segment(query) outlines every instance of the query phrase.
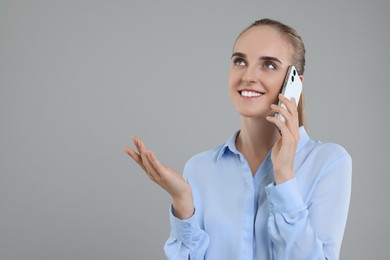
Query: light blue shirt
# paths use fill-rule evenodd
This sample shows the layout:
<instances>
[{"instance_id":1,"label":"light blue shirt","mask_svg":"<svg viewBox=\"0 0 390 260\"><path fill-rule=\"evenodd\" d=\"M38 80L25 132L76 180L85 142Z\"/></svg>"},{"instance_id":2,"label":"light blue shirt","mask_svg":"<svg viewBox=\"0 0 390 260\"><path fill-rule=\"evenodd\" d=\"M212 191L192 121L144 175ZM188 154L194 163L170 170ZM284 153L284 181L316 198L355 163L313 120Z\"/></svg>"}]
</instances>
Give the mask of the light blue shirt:
<instances>
[{"instance_id":1,"label":"light blue shirt","mask_svg":"<svg viewBox=\"0 0 390 260\"><path fill-rule=\"evenodd\" d=\"M164 247L167 258L187 260L189 255L191 260L209 259L214 260L246 260L291 259L295 260L328 259L338 259L347 218L351 189L352 162L348 153L340 145L311 140L303 127L300 127L300 138L294 161L295 178L275 186L270 151L253 177L248 162L235 146L236 133L223 145L192 157L185 166L184 176L192 188L195 208L195 213L190 219L182 220L175 217L170 210L171 234Z\"/></svg>"}]
</instances>

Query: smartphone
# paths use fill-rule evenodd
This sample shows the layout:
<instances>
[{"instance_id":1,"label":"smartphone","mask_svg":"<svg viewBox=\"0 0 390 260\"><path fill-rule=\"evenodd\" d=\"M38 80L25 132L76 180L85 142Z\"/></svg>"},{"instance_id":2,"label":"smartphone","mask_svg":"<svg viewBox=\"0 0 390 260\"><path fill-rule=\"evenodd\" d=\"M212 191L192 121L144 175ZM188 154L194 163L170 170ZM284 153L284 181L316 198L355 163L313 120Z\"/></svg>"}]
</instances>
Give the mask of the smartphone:
<instances>
[{"instance_id":1,"label":"smartphone","mask_svg":"<svg viewBox=\"0 0 390 260\"><path fill-rule=\"evenodd\" d=\"M298 105L302 90L302 83L296 69L292 64L288 69L280 93L290 100L293 96L294 97L296 101L297 106ZM285 120L283 116L282 116L278 113L277 112L274 116L284 122ZM281 106L285 108L284 104L283 104L279 101L277 106Z\"/></svg>"}]
</instances>

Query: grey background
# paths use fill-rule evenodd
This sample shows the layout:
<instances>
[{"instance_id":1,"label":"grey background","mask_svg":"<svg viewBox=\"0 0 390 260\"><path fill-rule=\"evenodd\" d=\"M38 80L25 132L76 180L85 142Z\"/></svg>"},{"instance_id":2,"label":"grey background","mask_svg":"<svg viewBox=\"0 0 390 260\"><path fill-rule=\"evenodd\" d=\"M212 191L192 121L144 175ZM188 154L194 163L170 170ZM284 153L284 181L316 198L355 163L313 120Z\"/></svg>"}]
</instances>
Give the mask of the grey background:
<instances>
[{"instance_id":1,"label":"grey background","mask_svg":"<svg viewBox=\"0 0 390 260\"><path fill-rule=\"evenodd\" d=\"M162 161L181 171L187 158L197 153L223 143L239 126L239 118L230 103L227 91L227 76L232 45L238 33L256 19L268 17L280 20L294 27L301 33L307 48L307 63L304 84L309 133L313 138L339 143L349 151L353 159L353 184L351 206L340 259L385 259L390 257L387 245L390 219L387 187L389 182L389 127L388 110L389 83L390 1L384 1L153 1L95 1L89 0L53 1L3 1L0 5L0 260L89 259L164 259L162 247L169 234L168 209L170 202L168 195L145 177L137 166L121 151L133 134L139 135Z\"/></svg>"}]
</instances>

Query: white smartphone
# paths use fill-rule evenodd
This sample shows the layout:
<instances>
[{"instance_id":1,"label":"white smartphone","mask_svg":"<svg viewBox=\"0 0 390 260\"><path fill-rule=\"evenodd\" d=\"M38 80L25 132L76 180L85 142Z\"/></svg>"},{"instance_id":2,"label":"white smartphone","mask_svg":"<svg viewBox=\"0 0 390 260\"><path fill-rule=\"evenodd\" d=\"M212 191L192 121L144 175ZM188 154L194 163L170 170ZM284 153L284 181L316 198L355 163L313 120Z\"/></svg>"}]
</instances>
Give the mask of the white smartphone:
<instances>
[{"instance_id":1,"label":"white smartphone","mask_svg":"<svg viewBox=\"0 0 390 260\"><path fill-rule=\"evenodd\" d=\"M293 65L290 65L288 69L286 75L282 88L280 93L290 100L293 96L295 99L298 106L302 90L302 83L299 76L297 71ZM275 117L280 119L280 120L284 122L285 121L284 117L279 114L280 113L275 113ZM285 108L284 104L283 104L279 101L277 106L281 106Z\"/></svg>"}]
</instances>

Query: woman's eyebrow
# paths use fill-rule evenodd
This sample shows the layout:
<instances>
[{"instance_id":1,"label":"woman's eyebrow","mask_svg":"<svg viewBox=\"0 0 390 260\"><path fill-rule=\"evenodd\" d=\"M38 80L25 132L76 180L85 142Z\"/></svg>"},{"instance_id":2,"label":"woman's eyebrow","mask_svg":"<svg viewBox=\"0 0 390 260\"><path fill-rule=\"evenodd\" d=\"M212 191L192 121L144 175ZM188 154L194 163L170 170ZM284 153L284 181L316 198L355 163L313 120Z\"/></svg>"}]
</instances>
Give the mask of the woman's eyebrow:
<instances>
[{"instance_id":1,"label":"woman's eyebrow","mask_svg":"<svg viewBox=\"0 0 390 260\"><path fill-rule=\"evenodd\" d=\"M263 60L270 61L274 61L279 63L283 65L283 64L278 58L270 56L262 56L258 59Z\"/></svg>"},{"instance_id":2,"label":"woman's eyebrow","mask_svg":"<svg viewBox=\"0 0 390 260\"><path fill-rule=\"evenodd\" d=\"M279 63L283 65L283 64L278 58L271 56L263 56L259 57L259 60L272 61L278 62ZM239 52L234 52L231 57L232 58L238 56L236 57L246 58L247 56L246 54Z\"/></svg>"},{"instance_id":3,"label":"woman's eyebrow","mask_svg":"<svg viewBox=\"0 0 390 260\"><path fill-rule=\"evenodd\" d=\"M232 58L236 56L244 58L246 58L246 54L239 52L234 52L231 57Z\"/></svg>"}]
</instances>

